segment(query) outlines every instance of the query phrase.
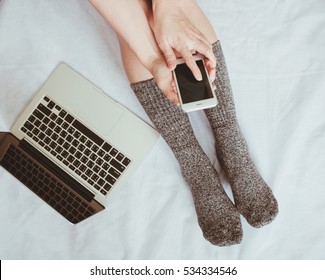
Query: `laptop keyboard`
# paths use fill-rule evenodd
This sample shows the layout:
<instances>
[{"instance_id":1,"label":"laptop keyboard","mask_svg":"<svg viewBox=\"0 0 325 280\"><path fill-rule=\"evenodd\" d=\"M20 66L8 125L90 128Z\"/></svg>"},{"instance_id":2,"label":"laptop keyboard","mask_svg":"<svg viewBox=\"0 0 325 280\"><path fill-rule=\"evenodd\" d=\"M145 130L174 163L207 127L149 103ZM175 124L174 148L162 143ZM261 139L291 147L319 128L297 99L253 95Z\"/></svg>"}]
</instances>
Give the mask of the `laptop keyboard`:
<instances>
[{"instance_id":1,"label":"laptop keyboard","mask_svg":"<svg viewBox=\"0 0 325 280\"><path fill-rule=\"evenodd\" d=\"M89 217L94 214L96 210L80 197L71 191L61 182L50 173L29 158L26 154L16 147L12 145L10 145L1 162L2 166L32 191L36 194L68 220L73 223L77 223Z\"/></svg>"},{"instance_id":2,"label":"laptop keyboard","mask_svg":"<svg viewBox=\"0 0 325 280\"><path fill-rule=\"evenodd\" d=\"M131 160L119 151L81 123L53 101L46 96L37 107L21 129L26 134L66 166L77 175L96 189L103 195L106 196L111 188L117 181L123 172L125 171Z\"/></svg>"}]
</instances>

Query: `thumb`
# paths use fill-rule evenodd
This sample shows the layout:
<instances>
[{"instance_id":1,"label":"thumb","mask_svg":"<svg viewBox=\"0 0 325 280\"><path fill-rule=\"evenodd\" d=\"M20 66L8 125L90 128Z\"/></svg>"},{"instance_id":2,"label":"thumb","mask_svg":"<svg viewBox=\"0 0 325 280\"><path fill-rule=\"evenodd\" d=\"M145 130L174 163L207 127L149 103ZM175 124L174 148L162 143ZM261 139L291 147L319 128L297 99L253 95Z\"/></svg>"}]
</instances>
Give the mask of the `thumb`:
<instances>
[{"instance_id":1,"label":"thumb","mask_svg":"<svg viewBox=\"0 0 325 280\"><path fill-rule=\"evenodd\" d=\"M161 49L164 55L167 65L170 70L174 70L176 66L176 57L174 51L171 46L167 43L166 43L161 46Z\"/></svg>"}]
</instances>

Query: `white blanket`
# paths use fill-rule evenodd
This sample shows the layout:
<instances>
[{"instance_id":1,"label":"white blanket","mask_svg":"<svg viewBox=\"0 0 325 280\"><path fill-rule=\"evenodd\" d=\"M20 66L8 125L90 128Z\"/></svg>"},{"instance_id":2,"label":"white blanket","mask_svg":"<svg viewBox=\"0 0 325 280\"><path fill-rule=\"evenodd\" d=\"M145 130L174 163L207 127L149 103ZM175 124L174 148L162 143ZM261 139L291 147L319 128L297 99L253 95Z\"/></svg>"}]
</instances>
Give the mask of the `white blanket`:
<instances>
[{"instance_id":1,"label":"white blanket","mask_svg":"<svg viewBox=\"0 0 325 280\"><path fill-rule=\"evenodd\" d=\"M189 188L182 177L177 162L161 137L141 166L127 183L120 188L112 202L106 210L78 225L70 224L2 168L0 168L0 259L325 259L325 253L325 76L325 4L323 0L295 0L279 1L257 0L242 1L200 0L200 5L211 21L222 43L232 83L239 122L250 149L251 155L258 169L278 199L280 212L275 221L260 229L253 228L242 218L244 236L241 244L222 248L214 246L204 239L198 224ZM145 120L149 120L130 88L124 73L117 41L114 33L88 2L79 0L32 0L2 0L0 6L0 131L8 131L17 117L60 61L66 62L116 100ZM220 172L226 191L230 191L215 155L214 142L209 126L202 112L190 113L191 120L199 141L215 166Z\"/></svg>"}]
</instances>

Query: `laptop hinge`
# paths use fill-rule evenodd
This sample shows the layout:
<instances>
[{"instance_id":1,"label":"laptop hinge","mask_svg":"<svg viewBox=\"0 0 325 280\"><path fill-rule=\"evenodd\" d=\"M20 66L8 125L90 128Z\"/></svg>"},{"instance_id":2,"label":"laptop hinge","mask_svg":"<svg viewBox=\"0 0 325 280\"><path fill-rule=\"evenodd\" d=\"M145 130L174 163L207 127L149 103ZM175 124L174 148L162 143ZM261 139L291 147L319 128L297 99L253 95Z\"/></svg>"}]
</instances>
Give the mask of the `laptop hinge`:
<instances>
[{"instance_id":1,"label":"laptop hinge","mask_svg":"<svg viewBox=\"0 0 325 280\"><path fill-rule=\"evenodd\" d=\"M61 180L69 186L80 195L89 202L90 202L94 199L95 194L90 191L83 186L77 181L59 167L39 151L24 139L20 141L19 146L25 151L33 157L39 162L46 168Z\"/></svg>"}]
</instances>

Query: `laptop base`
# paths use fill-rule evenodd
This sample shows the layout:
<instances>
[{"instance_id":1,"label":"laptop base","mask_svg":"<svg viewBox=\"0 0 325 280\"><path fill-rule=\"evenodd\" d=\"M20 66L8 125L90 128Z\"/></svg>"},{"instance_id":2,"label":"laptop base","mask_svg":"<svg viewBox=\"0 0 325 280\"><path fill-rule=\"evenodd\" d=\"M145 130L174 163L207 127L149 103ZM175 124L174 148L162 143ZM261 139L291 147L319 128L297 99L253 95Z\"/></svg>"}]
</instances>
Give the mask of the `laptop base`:
<instances>
[{"instance_id":1,"label":"laptop base","mask_svg":"<svg viewBox=\"0 0 325 280\"><path fill-rule=\"evenodd\" d=\"M94 199L88 201L75 190L73 189L67 184L66 179L59 176L46 169L41 163L24 150L24 148L20 141L10 133L0 132L0 165L32 191L55 210L72 223L75 224L80 222L104 209L105 208Z\"/></svg>"}]
</instances>

